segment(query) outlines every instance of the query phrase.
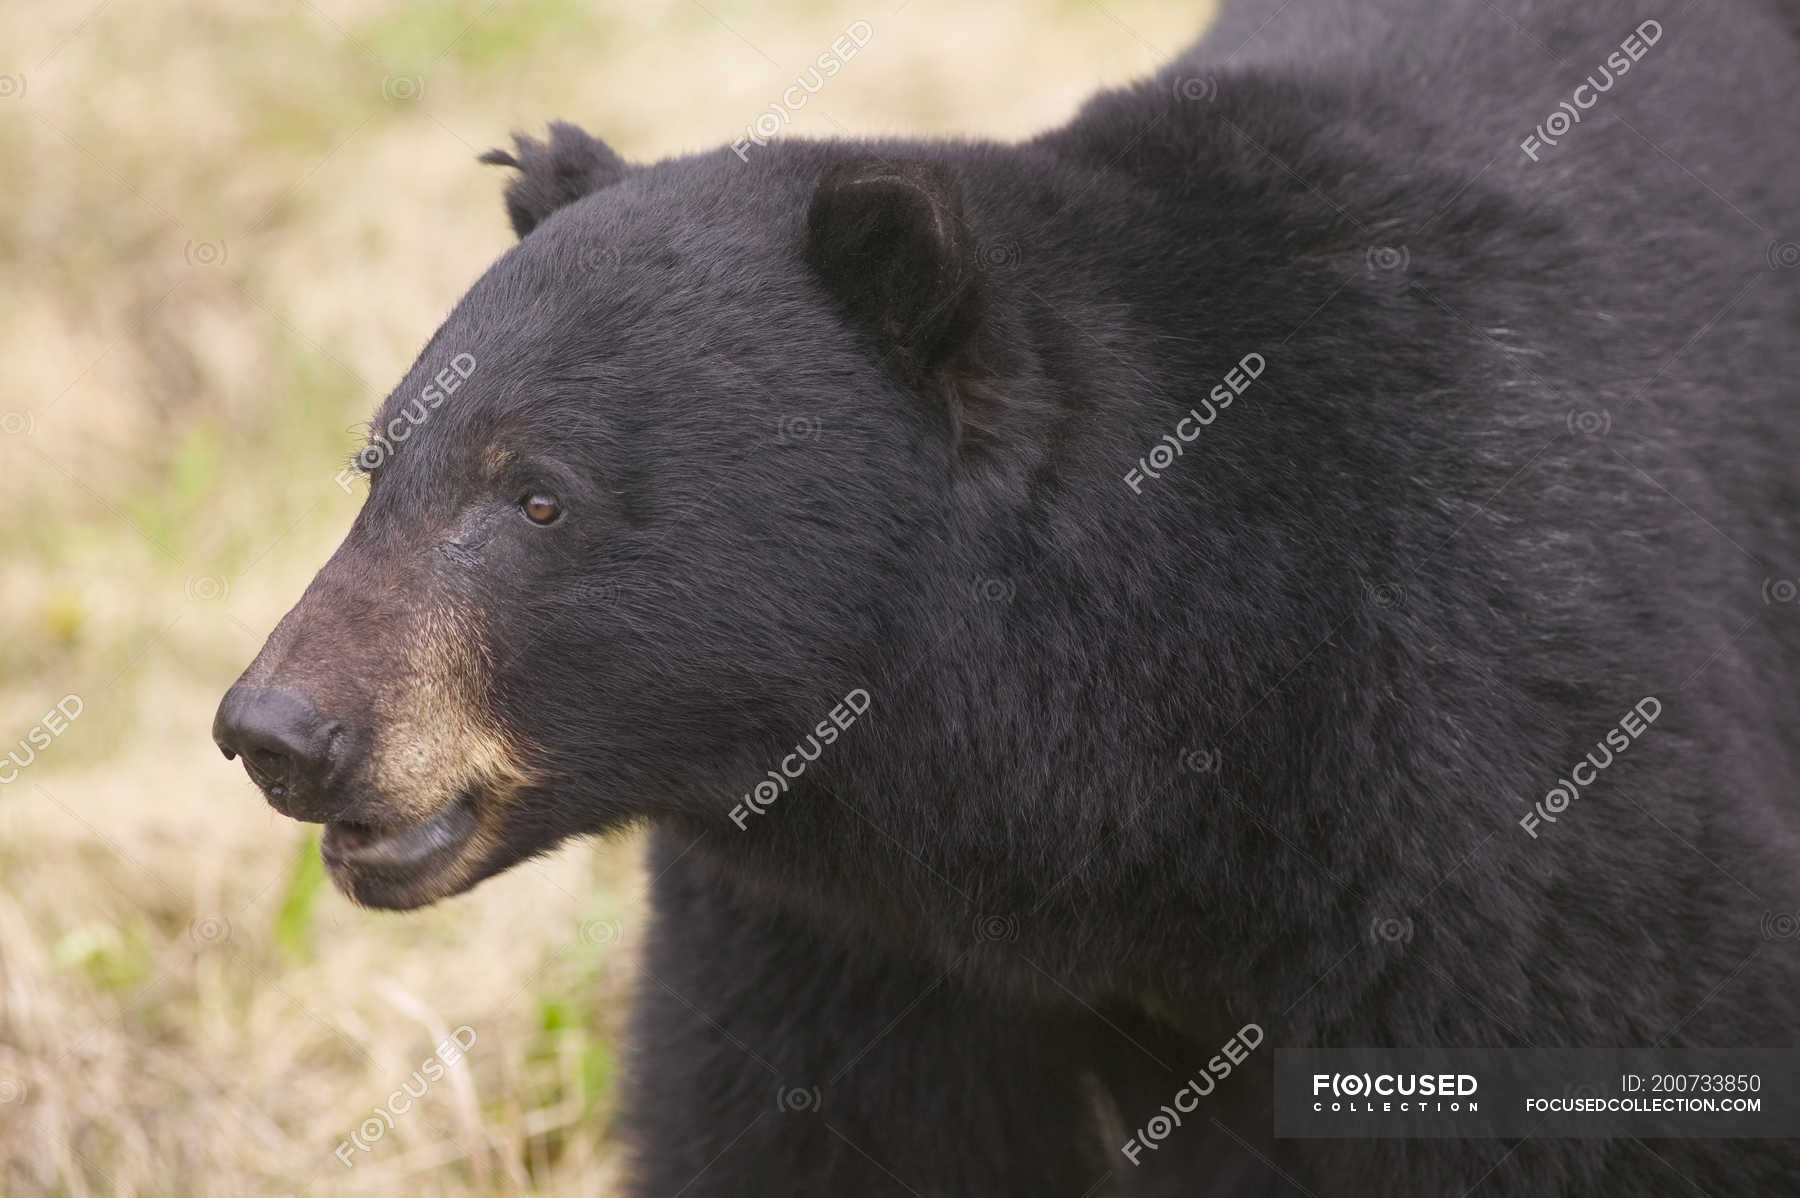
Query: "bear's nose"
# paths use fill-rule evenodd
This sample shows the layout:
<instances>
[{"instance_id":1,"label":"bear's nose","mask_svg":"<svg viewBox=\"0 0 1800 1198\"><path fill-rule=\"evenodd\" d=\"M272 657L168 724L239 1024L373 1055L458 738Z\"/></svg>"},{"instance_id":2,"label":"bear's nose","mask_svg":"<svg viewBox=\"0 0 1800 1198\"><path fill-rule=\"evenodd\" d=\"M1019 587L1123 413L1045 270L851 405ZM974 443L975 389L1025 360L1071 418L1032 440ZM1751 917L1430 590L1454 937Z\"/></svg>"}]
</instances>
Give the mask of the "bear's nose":
<instances>
[{"instance_id":1,"label":"bear's nose","mask_svg":"<svg viewBox=\"0 0 1800 1198\"><path fill-rule=\"evenodd\" d=\"M250 687L235 684L225 695L214 718L213 738L227 759L242 756L248 774L278 811L295 819L322 821L333 817L319 807L323 786L330 764L332 741L338 725L323 718L309 698L295 691Z\"/></svg>"}]
</instances>

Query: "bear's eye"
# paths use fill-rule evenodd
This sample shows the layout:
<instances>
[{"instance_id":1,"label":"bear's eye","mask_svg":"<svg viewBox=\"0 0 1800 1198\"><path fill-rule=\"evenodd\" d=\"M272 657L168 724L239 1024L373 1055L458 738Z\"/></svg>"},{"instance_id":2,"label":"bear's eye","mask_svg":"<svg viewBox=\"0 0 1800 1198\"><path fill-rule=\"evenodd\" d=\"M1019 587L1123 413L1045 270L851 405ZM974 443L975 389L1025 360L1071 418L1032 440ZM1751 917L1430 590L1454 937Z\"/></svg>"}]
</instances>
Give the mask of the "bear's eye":
<instances>
[{"instance_id":1,"label":"bear's eye","mask_svg":"<svg viewBox=\"0 0 1800 1198\"><path fill-rule=\"evenodd\" d=\"M534 493L521 500L521 507L527 518L537 525L549 525L558 519L562 511L559 501L553 496L541 493Z\"/></svg>"}]
</instances>

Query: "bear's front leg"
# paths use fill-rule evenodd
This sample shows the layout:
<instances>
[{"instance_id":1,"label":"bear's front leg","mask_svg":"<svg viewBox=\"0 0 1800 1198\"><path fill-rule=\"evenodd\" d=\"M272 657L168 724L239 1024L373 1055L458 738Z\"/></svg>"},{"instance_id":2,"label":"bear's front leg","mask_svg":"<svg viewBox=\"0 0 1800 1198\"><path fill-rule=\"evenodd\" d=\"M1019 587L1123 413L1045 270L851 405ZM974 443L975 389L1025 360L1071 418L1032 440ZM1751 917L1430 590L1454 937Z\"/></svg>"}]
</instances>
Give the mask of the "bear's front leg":
<instances>
[{"instance_id":1,"label":"bear's front leg","mask_svg":"<svg viewBox=\"0 0 1800 1198\"><path fill-rule=\"evenodd\" d=\"M1097 1139L1081 1068L1079 1027L994 1010L964 991L953 977L819 937L811 929L727 895L705 865L658 833L651 851L653 923L630 1034L628 1083L622 1110L634 1168L628 1192L641 1198L783 1198L807 1195L835 1198L1081 1197L1106 1193L1107 1162Z\"/></svg>"}]
</instances>

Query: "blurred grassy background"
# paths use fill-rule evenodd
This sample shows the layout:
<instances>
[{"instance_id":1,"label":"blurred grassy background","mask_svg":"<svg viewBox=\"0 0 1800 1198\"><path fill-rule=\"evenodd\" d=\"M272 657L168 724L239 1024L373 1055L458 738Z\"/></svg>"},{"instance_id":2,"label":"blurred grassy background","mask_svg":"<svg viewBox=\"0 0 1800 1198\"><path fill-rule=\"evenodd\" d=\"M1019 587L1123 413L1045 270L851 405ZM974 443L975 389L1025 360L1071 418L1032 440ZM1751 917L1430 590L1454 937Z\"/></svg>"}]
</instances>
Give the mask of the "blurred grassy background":
<instances>
[{"instance_id":1,"label":"blurred grassy background","mask_svg":"<svg viewBox=\"0 0 1800 1198\"><path fill-rule=\"evenodd\" d=\"M609 1127L616 1076L615 1043L643 920L635 844L579 844L427 911L401 916L359 912L323 883L312 834L270 811L207 734L217 699L346 529L360 499L333 482L366 419L459 294L510 241L499 198L504 173L472 160L511 131L570 117L638 161L732 141L853 21L868 21L874 36L780 136L882 133L1025 135L1064 119L1093 88L1149 72L1199 31L1206 3L743 3L649 0L607 7L560 0L407 4L370 0L113 0L89 5L13 0L0 13L0 296L0 751L37 758L0 789L0 1191L10 1194L614 1193L620 1169ZM454 1027L475 1032L470 1054L347 1168L332 1155ZM72 693L82 712L43 748L29 740L46 711Z\"/></svg>"}]
</instances>

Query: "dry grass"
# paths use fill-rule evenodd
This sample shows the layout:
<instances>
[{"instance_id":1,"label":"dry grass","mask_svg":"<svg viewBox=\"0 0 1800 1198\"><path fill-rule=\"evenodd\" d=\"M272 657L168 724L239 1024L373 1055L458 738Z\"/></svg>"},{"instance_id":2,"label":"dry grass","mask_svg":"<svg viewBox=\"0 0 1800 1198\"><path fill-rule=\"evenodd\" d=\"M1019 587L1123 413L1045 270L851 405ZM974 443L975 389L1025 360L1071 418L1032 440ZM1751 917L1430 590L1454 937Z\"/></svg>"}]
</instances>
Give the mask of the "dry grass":
<instances>
[{"instance_id":1,"label":"dry grass","mask_svg":"<svg viewBox=\"0 0 1800 1198\"><path fill-rule=\"evenodd\" d=\"M368 0L63 4L34 0L0 8L0 150L12 177L0 194L0 505L0 754L65 694L81 696L83 713L0 794L0 1192L25 1194L612 1193L619 1169L609 1131L616 1035L643 915L634 844L579 844L424 913L362 913L321 884L309 832L271 813L207 739L213 703L345 529L358 502L332 481L363 420L462 289L507 242L495 172L474 166L473 153L555 115L576 118L638 160L731 140L852 20L869 20L874 39L798 118L789 135L897 131L1021 135L1065 117L1092 87L1144 73L1193 34L1201 17L1186 4L902 4L653 2L605 7L553 0L407 6ZM347 1170L332 1153L456 1026L476 1033L471 1053Z\"/></svg>"}]
</instances>

